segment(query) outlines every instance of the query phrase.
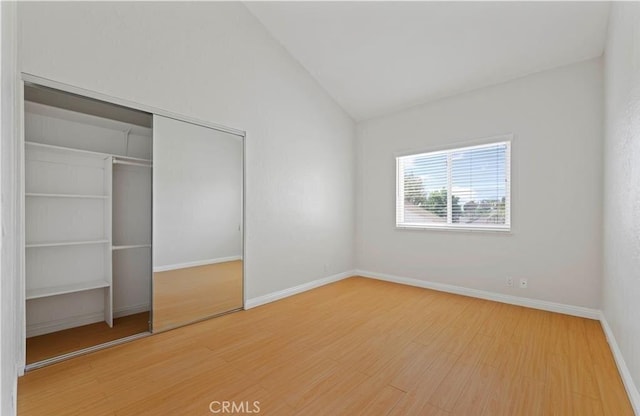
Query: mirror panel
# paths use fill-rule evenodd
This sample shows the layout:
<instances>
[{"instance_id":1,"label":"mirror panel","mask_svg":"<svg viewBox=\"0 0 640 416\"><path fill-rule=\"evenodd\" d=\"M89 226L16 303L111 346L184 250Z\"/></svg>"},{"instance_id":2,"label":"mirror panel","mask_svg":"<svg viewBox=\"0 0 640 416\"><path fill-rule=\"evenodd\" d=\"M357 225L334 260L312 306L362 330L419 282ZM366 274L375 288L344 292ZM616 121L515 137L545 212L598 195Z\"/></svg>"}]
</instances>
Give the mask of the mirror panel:
<instances>
[{"instance_id":1,"label":"mirror panel","mask_svg":"<svg viewBox=\"0 0 640 416\"><path fill-rule=\"evenodd\" d=\"M243 138L229 133L160 116L154 115L153 196L153 332L165 330L243 307L243 201Z\"/></svg>"}]
</instances>

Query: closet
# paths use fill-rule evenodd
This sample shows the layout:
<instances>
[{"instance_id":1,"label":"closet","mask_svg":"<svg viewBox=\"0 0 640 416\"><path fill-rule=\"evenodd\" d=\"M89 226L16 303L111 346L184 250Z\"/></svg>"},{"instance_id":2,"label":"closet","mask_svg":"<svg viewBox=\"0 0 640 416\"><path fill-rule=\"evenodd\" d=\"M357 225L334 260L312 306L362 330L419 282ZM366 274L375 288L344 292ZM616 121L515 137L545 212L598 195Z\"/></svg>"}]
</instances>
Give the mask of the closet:
<instances>
[{"instance_id":1,"label":"closet","mask_svg":"<svg viewBox=\"0 0 640 416\"><path fill-rule=\"evenodd\" d=\"M24 73L24 146L20 178L23 200L23 231L19 234L24 246L21 276L24 282L26 371L90 351L242 309L244 304L244 132L32 76Z\"/></svg>"},{"instance_id":2,"label":"closet","mask_svg":"<svg viewBox=\"0 0 640 416\"><path fill-rule=\"evenodd\" d=\"M25 89L24 128L25 144L24 149L25 283L27 352L27 365L149 330L151 302L151 233L152 145L152 118L150 114L42 87L27 85Z\"/></svg>"}]
</instances>

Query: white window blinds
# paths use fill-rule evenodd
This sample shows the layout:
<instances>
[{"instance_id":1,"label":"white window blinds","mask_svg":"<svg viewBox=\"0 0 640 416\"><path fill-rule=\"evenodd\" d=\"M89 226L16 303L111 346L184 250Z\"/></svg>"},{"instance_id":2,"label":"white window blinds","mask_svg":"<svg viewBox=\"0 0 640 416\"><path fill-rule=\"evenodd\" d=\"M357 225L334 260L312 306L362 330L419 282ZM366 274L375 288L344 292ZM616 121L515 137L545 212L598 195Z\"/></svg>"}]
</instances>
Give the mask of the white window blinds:
<instances>
[{"instance_id":1,"label":"white window blinds","mask_svg":"<svg viewBox=\"0 0 640 416\"><path fill-rule=\"evenodd\" d=\"M460 228L510 230L510 140L494 143L397 157L396 226L415 228Z\"/></svg>"}]
</instances>

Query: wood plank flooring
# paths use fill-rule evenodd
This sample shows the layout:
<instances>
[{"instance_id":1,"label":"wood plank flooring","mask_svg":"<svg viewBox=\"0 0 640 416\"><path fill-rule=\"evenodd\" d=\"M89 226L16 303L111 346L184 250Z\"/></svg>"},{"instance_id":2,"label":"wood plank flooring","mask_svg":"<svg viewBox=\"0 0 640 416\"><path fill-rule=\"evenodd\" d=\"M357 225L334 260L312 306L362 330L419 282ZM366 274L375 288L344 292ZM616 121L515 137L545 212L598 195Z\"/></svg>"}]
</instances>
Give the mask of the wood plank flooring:
<instances>
[{"instance_id":1,"label":"wood plank flooring","mask_svg":"<svg viewBox=\"0 0 640 416\"><path fill-rule=\"evenodd\" d=\"M28 338L26 342L26 360L27 364L33 363L108 342L149 331L149 311L114 319L114 324L111 328L104 322L100 322Z\"/></svg>"},{"instance_id":2,"label":"wood plank flooring","mask_svg":"<svg viewBox=\"0 0 640 416\"><path fill-rule=\"evenodd\" d=\"M362 278L354 277L270 304L169 331L28 373L19 380L19 415L211 415L211 401L232 401L250 411L254 401L259 401L260 415L626 415L634 415L599 322L590 320Z\"/></svg>"}]
</instances>

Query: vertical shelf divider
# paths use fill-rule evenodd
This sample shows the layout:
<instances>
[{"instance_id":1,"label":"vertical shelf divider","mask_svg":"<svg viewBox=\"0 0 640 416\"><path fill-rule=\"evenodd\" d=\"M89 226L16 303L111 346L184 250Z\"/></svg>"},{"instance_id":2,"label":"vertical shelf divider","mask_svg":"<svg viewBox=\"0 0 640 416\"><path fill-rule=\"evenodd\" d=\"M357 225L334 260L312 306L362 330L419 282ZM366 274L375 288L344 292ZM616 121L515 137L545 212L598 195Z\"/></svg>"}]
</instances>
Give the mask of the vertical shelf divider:
<instances>
[{"instance_id":1,"label":"vertical shelf divider","mask_svg":"<svg viewBox=\"0 0 640 416\"><path fill-rule=\"evenodd\" d=\"M105 247L105 277L109 284L105 291L105 302L104 306L105 322L111 327L113 327L113 282L112 249L113 245L112 218L113 186L113 165L114 157L105 157L105 173L104 177L105 187L105 193L107 197L104 201L105 206L104 211L105 215L104 224L105 229L104 234L109 242Z\"/></svg>"}]
</instances>

